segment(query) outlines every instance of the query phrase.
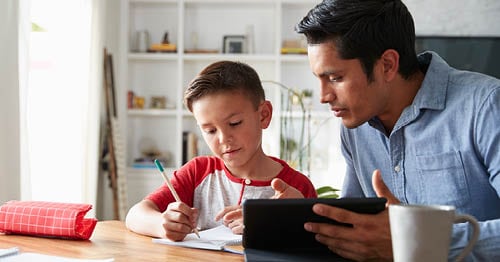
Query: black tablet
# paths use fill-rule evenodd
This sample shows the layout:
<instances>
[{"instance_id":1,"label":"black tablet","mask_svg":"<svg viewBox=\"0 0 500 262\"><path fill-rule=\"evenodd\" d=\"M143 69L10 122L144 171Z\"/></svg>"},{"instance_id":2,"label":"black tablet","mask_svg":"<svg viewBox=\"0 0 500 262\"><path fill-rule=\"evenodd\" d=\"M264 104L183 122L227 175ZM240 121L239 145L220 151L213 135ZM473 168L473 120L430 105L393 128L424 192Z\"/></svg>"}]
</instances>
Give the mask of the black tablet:
<instances>
[{"instance_id":1,"label":"black tablet","mask_svg":"<svg viewBox=\"0 0 500 262\"><path fill-rule=\"evenodd\" d=\"M338 199L318 198L310 198L308 199L248 199L243 202L244 231L243 236L243 247L251 249L262 249L273 250L302 248L300 249L315 248L326 248L314 239L314 234L305 230L304 225L305 222L315 222L335 224L346 226L352 225L337 223L339 222L315 214L312 210L312 206L317 203L321 203L342 208L359 213L375 214L385 209L386 198L342 198Z\"/></svg>"}]
</instances>

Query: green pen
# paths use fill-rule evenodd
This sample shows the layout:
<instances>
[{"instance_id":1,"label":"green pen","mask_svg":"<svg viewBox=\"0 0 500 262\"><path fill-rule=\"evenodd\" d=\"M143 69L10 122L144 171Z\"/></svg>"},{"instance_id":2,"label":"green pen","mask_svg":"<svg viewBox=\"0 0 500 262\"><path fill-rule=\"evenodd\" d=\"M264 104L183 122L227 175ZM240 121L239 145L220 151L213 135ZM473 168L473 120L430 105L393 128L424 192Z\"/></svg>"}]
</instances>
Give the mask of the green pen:
<instances>
[{"instance_id":1,"label":"green pen","mask_svg":"<svg viewBox=\"0 0 500 262\"><path fill-rule=\"evenodd\" d=\"M164 171L164 169L161 163L158 159L155 159L154 162L160 172L160 173L167 184L168 187L172 193L174 197L177 202L182 202L175 189L172 185L170 181ZM197 235L199 239L200 237L199 233L196 227L193 230L196 235Z\"/></svg>"}]
</instances>

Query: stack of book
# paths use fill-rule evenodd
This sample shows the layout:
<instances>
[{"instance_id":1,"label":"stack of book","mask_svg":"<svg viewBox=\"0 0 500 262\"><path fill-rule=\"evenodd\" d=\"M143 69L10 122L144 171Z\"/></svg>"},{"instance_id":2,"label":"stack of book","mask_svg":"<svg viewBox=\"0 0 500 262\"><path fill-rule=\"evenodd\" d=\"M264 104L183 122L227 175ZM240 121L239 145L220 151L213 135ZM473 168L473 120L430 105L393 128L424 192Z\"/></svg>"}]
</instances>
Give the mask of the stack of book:
<instances>
[{"instance_id":1,"label":"stack of book","mask_svg":"<svg viewBox=\"0 0 500 262\"><path fill-rule=\"evenodd\" d=\"M182 140L183 142L182 147L183 145L182 152L183 152L182 157L182 163L184 164L188 162L190 160L198 155L197 142L198 139L195 133L188 131L184 131Z\"/></svg>"}]
</instances>

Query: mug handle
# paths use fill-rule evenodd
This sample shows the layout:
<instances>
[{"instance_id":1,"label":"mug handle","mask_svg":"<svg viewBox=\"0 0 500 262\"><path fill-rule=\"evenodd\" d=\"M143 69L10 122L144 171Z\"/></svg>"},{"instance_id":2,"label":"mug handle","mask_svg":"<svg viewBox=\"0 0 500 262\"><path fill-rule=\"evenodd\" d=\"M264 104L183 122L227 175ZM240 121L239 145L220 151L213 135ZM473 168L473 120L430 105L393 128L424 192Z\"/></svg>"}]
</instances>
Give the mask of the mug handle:
<instances>
[{"instance_id":1,"label":"mug handle","mask_svg":"<svg viewBox=\"0 0 500 262\"><path fill-rule=\"evenodd\" d=\"M469 242L467 245L457 257L454 261L462 261L465 257L467 255L472 251L472 249L477 241L479 236L480 230L479 225L476 219L473 217L469 215L457 215L455 218L454 223L458 223L467 222L473 227L473 234L471 238L470 237Z\"/></svg>"}]
</instances>

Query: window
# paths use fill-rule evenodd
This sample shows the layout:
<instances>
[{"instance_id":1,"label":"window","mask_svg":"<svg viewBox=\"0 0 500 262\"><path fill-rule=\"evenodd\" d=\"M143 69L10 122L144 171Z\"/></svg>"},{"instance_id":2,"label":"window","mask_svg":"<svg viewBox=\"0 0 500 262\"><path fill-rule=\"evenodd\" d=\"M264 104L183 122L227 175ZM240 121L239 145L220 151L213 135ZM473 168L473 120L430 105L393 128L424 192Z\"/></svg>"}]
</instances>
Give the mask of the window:
<instances>
[{"instance_id":1,"label":"window","mask_svg":"<svg viewBox=\"0 0 500 262\"><path fill-rule=\"evenodd\" d=\"M21 130L23 145L26 150L21 162L31 183L27 187L28 193L23 191L23 195L35 200L74 202L79 202L83 200L86 171L86 145L88 137L89 98L91 78L90 72L91 50L91 1L83 0L31 0L31 19L33 27L29 42L29 58L28 81L24 94L24 115L20 117L27 127Z\"/></svg>"}]
</instances>

